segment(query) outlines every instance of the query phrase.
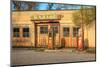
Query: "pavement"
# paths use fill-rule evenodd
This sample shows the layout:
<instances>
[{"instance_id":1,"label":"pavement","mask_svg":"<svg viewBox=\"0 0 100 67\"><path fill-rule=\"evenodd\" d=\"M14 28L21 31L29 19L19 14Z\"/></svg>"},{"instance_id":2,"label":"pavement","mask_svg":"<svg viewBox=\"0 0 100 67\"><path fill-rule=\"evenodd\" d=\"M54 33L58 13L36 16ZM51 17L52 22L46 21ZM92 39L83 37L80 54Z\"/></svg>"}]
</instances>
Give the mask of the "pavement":
<instances>
[{"instance_id":1,"label":"pavement","mask_svg":"<svg viewBox=\"0 0 100 67\"><path fill-rule=\"evenodd\" d=\"M65 63L69 62L73 62L88 61L95 61L96 60L95 57L95 53L88 53L85 51L78 51L74 49L69 49L55 50L49 50L41 51L37 51L30 49L32 50L26 49L12 49L11 56L11 64L14 65L20 65L35 64L42 64L57 63L61 63L65 62L63 63L67 62Z\"/></svg>"}]
</instances>

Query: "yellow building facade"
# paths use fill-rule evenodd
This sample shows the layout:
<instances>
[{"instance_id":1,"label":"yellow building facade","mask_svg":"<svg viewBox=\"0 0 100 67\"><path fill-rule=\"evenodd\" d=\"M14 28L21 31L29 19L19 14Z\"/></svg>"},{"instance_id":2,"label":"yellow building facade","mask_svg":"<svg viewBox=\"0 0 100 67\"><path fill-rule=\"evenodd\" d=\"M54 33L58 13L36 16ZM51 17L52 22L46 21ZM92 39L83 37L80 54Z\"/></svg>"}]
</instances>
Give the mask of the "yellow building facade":
<instances>
[{"instance_id":1,"label":"yellow building facade","mask_svg":"<svg viewBox=\"0 0 100 67\"><path fill-rule=\"evenodd\" d=\"M73 17L72 17L74 12L78 11L76 10L56 10L54 11L12 11L12 46L18 47L22 46L20 47L31 47L52 48L54 47L59 48L61 47L66 48L73 47L77 48L78 40L78 32L79 34L78 29L79 31L80 27L75 25L73 21ZM95 47L95 21L93 22L87 26L85 26L84 31L84 42L85 44L83 45L90 47Z\"/></svg>"}]
</instances>

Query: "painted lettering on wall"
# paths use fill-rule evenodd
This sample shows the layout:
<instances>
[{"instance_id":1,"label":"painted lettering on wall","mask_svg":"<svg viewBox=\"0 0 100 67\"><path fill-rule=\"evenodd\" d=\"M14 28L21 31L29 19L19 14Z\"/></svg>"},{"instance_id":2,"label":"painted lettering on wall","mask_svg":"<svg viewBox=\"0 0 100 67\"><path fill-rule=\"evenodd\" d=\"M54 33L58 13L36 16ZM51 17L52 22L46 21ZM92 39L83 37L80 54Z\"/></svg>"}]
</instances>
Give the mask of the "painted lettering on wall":
<instances>
[{"instance_id":1,"label":"painted lettering on wall","mask_svg":"<svg viewBox=\"0 0 100 67\"><path fill-rule=\"evenodd\" d=\"M34 15L30 18L33 20L45 20L48 19L46 20L53 19L51 20L56 19L61 19L62 15L54 14L47 14L45 15Z\"/></svg>"}]
</instances>

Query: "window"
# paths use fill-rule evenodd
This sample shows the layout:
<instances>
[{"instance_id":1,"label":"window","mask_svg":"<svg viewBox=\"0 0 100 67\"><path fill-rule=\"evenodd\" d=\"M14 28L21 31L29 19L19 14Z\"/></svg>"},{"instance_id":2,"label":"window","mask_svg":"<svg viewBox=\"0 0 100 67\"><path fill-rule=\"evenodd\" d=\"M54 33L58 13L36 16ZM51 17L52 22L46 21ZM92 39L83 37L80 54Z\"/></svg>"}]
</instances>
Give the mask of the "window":
<instances>
[{"instance_id":1,"label":"window","mask_svg":"<svg viewBox=\"0 0 100 67\"><path fill-rule=\"evenodd\" d=\"M75 28L74 26L73 31L73 37L77 37L78 36L78 32L79 28Z\"/></svg>"},{"instance_id":2,"label":"window","mask_svg":"<svg viewBox=\"0 0 100 67\"><path fill-rule=\"evenodd\" d=\"M48 32L48 27L40 27L40 33L43 34L47 34Z\"/></svg>"},{"instance_id":3,"label":"window","mask_svg":"<svg viewBox=\"0 0 100 67\"><path fill-rule=\"evenodd\" d=\"M19 37L20 35L19 28L13 28L13 37Z\"/></svg>"},{"instance_id":4,"label":"window","mask_svg":"<svg viewBox=\"0 0 100 67\"><path fill-rule=\"evenodd\" d=\"M65 37L69 37L69 28L68 27L64 27L63 30L63 36Z\"/></svg>"},{"instance_id":5,"label":"window","mask_svg":"<svg viewBox=\"0 0 100 67\"><path fill-rule=\"evenodd\" d=\"M29 28L23 28L23 37L29 37Z\"/></svg>"},{"instance_id":6,"label":"window","mask_svg":"<svg viewBox=\"0 0 100 67\"><path fill-rule=\"evenodd\" d=\"M54 27L53 28L55 33L58 33L58 27L56 26Z\"/></svg>"}]
</instances>

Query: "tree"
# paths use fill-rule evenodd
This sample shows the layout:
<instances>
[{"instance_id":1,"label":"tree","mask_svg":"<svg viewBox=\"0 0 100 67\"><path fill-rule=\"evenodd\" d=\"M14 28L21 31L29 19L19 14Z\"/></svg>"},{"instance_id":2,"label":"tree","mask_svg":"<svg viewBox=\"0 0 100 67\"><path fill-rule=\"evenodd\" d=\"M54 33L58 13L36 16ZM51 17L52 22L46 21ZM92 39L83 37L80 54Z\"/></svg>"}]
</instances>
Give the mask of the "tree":
<instances>
[{"instance_id":1,"label":"tree","mask_svg":"<svg viewBox=\"0 0 100 67\"><path fill-rule=\"evenodd\" d=\"M73 20L74 24L80 26L81 22L83 21L83 24L86 25L90 24L92 21L96 19L96 8L92 6L92 7L82 6L79 11L78 9L74 14L73 12ZM83 19L84 20L82 20L82 19Z\"/></svg>"},{"instance_id":2,"label":"tree","mask_svg":"<svg viewBox=\"0 0 100 67\"><path fill-rule=\"evenodd\" d=\"M84 48L84 25L88 25L89 24L93 21L94 21L96 17L95 12L96 14L96 8L92 6L93 7L85 6L81 6L81 9L74 13L73 16L73 22L77 25L81 27L81 31L83 31L81 33L82 37L81 35L82 39L82 44Z\"/></svg>"},{"instance_id":3,"label":"tree","mask_svg":"<svg viewBox=\"0 0 100 67\"><path fill-rule=\"evenodd\" d=\"M16 10L20 10L21 6L21 2L17 1L12 1L13 5L14 3L14 7Z\"/></svg>"},{"instance_id":4,"label":"tree","mask_svg":"<svg viewBox=\"0 0 100 67\"><path fill-rule=\"evenodd\" d=\"M31 10L36 9L37 5L37 3L35 2L31 2L19 1L12 1L13 5L14 5L14 9L17 10Z\"/></svg>"},{"instance_id":5,"label":"tree","mask_svg":"<svg viewBox=\"0 0 100 67\"><path fill-rule=\"evenodd\" d=\"M47 3L48 5L46 6L48 6L47 10L58 10L71 9L79 9L80 6L78 5L66 4L59 4L51 3Z\"/></svg>"},{"instance_id":6,"label":"tree","mask_svg":"<svg viewBox=\"0 0 100 67\"><path fill-rule=\"evenodd\" d=\"M51 10L54 5L53 3L48 3L48 8L46 9Z\"/></svg>"},{"instance_id":7,"label":"tree","mask_svg":"<svg viewBox=\"0 0 100 67\"><path fill-rule=\"evenodd\" d=\"M28 10L32 10L36 8L36 4L38 3L34 2L27 2L28 6Z\"/></svg>"}]
</instances>

